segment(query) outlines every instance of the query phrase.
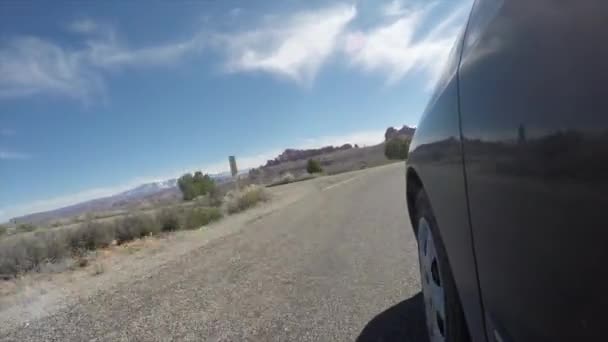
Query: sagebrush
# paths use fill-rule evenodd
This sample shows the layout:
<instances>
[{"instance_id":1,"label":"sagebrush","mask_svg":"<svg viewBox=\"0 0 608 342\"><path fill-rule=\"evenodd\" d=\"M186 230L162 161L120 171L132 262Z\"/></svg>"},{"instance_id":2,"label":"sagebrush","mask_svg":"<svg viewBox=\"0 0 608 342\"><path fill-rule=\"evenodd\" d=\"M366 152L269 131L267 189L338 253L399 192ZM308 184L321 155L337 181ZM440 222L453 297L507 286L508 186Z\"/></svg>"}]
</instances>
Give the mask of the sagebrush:
<instances>
[{"instance_id":1,"label":"sagebrush","mask_svg":"<svg viewBox=\"0 0 608 342\"><path fill-rule=\"evenodd\" d=\"M268 200L269 197L266 189L260 186L256 185L250 185L238 192L232 191L227 194L224 200L226 208L226 211L230 214L242 211L258 203L259 202Z\"/></svg>"}]
</instances>

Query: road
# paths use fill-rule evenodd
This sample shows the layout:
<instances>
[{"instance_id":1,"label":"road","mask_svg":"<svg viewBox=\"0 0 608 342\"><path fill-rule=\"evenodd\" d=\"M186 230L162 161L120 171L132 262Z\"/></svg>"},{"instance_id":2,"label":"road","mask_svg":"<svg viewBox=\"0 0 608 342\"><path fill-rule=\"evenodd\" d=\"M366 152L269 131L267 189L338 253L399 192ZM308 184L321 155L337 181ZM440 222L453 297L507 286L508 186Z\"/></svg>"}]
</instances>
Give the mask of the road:
<instances>
[{"instance_id":1,"label":"road","mask_svg":"<svg viewBox=\"0 0 608 342\"><path fill-rule=\"evenodd\" d=\"M19 328L0 332L0 339L14 341L306 341L424 341L424 325L415 240L407 217L404 188L404 166L400 163L273 188L278 194L297 190L304 195L285 206L248 220L241 229L212 241L156 268L145 277L117 284L44 317L38 318Z\"/></svg>"}]
</instances>

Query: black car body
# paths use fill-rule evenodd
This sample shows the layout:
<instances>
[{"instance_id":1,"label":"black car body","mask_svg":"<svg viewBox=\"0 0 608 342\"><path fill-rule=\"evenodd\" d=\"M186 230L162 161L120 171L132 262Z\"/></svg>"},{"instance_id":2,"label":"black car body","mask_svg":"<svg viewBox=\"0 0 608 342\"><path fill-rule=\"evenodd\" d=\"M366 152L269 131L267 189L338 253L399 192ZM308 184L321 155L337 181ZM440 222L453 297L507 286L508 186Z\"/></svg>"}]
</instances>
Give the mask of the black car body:
<instances>
[{"instance_id":1,"label":"black car body","mask_svg":"<svg viewBox=\"0 0 608 342\"><path fill-rule=\"evenodd\" d=\"M410 217L416 218L416 194L424 190L435 218L451 271L470 339L476 341L607 341L608 313L608 152L608 2L597 0L576 1L528 0L476 0L466 27L452 51L448 65L419 124L411 145L407 168L407 192Z\"/></svg>"}]
</instances>

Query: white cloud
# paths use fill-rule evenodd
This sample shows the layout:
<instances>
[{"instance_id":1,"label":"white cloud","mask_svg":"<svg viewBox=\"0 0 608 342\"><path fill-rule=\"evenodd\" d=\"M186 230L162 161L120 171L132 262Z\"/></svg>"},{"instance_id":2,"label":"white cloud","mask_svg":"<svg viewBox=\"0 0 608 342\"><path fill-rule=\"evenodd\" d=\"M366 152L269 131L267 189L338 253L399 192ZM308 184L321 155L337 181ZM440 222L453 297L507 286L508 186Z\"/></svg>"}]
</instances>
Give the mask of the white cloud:
<instances>
[{"instance_id":1,"label":"white cloud","mask_svg":"<svg viewBox=\"0 0 608 342\"><path fill-rule=\"evenodd\" d=\"M70 31L77 33L81 44L64 45L37 37L17 36L0 42L0 99L46 94L69 97L86 103L96 96L104 94L106 73L125 69L173 65L184 60L186 56L197 55L212 41L211 46L225 52L227 56L224 66L228 72L265 72L305 85L310 85L325 62L334 54L341 52L350 64L367 72L380 72L386 75L389 83L399 80L412 71L418 70L427 73L430 85L438 77L457 32L464 20L464 11L457 11L437 24L432 31L420 37L419 30L428 17L432 4L421 9L408 8L399 0L394 0L378 8L382 11L381 24L368 30L354 30L350 27L357 14L356 6L340 4L313 10L297 12L285 17L267 16L261 25L244 31L231 34L208 34L200 30L183 39L145 46L132 46L118 34L113 26L88 19L81 19L67 26ZM243 11L236 8L230 13L239 14Z\"/></svg>"},{"instance_id":2,"label":"white cloud","mask_svg":"<svg viewBox=\"0 0 608 342\"><path fill-rule=\"evenodd\" d=\"M381 8L381 13L386 16L399 16L407 14L409 11L409 9L405 7L402 0L394 0L387 3L383 6Z\"/></svg>"},{"instance_id":3,"label":"white cloud","mask_svg":"<svg viewBox=\"0 0 608 342\"><path fill-rule=\"evenodd\" d=\"M367 72L380 72L386 74L388 83L394 83L413 71L421 71L426 73L428 79L427 86L433 85L440 75L454 41L465 20L465 7L458 9L435 25L434 29L420 37L419 31L427 19L432 6L428 6L425 8L408 10L396 18L389 18L382 24L367 31L355 31L348 34L345 45L345 51L351 60L352 65L361 68ZM396 13L396 8L392 8L392 12Z\"/></svg>"},{"instance_id":4,"label":"white cloud","mask_svg":"<svg viewBox=\"0 0 608 342\"><path fill-rule=\"evenodd\" d=\"M10 151L4 150L0 150L0 160L26 160L31 158L31 156L27 154L23 153Z\"/></svg>"},{"instance_id":5,"label":"white cloud","mask_svg":"<svg viewBox=\"0 0 608 342\"><path fill-rule=\"evenodd\" d=\"M102 85L102 81L98 75L92 72L83 62L79 54L68 51L46 41L32 37L22 37L13 39L7 46L0 48L0 97L16 97L46 93L59 94L81 99L86 97L92 90L98 90Z\"/></svg>"},{"instance_id":6,"label":"white cloud","mask_svg":"<svg viewBox=\"0 0 608 342\"><path fill-rule=\"evenodd\" d=\"M271 73L294 81L303 84L309 84L313 80L324 61L334 52L347 25L356 15L356 7L344 5L339 5L319 10L298 13L283 21L277 19L263 27L237 34L220 36L220 40L227 43L229 54L227 70L232 72L259 71Z\"/></svg>"},{"instance_id":7,"label":"white cloud","mask_svg":"<svg viewBox=\"0 0 608 342\"><path fill-rule=\"evenodd\" d=\"M71 23L68 27L68 29L72 31L72 32L86 34L92 33L99 30L100 29L100 25L96 22L90 19L87 18L83 19L77 20Z\"/></svg>"},{"instance_id":8,"label":"white cloud","mask_svg":"<svg viewBox=\"0 0 608 342\"><path fill-rule=\"evenodd\" d=\"M87 35L82 48L66 47L40 38L27 36L13 37L0 47L0 98L23 97L42 93L66 96L87 102L91 96L103 93L104 87L104 71L115 70L125 67L148 67L170 65L179 61L189 54L199 52L203 45L203 37L199 34L194 35L189 39L150 46L134 48L119 40L113 30L107 26L102 26L90 20L75 22L70 28L71 30L94 35Z\"/></svg>"}]
</instances>

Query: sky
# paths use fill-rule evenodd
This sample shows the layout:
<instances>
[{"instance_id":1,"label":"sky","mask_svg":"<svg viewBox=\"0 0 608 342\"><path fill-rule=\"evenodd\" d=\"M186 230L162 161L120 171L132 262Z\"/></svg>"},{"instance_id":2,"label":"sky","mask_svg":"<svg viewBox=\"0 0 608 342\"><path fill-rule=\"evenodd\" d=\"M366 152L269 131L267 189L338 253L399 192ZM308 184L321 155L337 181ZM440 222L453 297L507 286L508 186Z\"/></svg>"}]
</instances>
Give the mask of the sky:
<instances>
[{"instance_id":1,"label":"sky","mask_svg":"<svg viewBox=\"0 0 608 342\"><path fill-rule=\"evenodd\" d=\"M18 215L52 209L116 193L146 182L169 179L196 170L212 173L228 170L227 155L236 155L240 169L259 166L286 148L309 148L348 143L369 145L381 142L387 126L416 125L455 39L466 20L472 1L370 0L333 2L321 1L132 1L82 2L10 1L0 2L0 223Z\"/></svg>"}]
</instances>

